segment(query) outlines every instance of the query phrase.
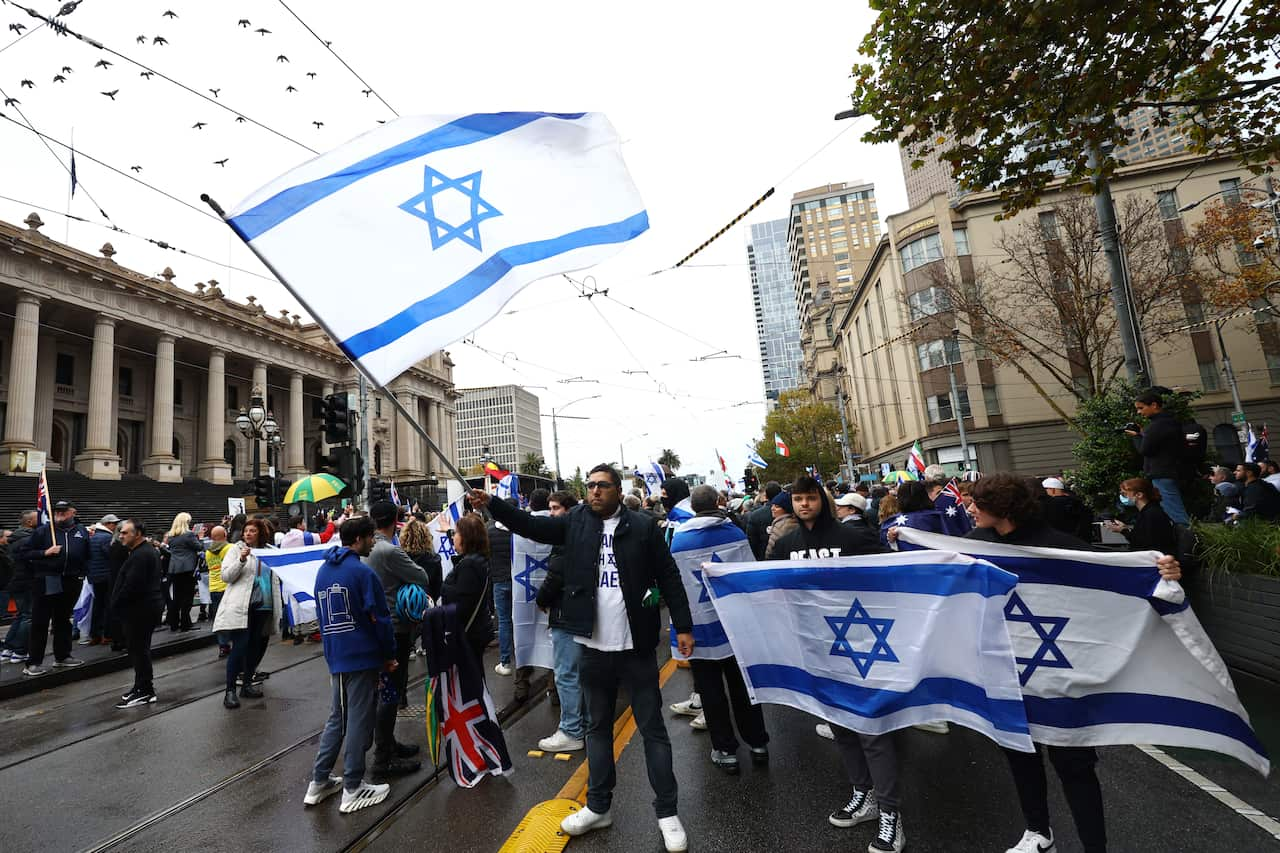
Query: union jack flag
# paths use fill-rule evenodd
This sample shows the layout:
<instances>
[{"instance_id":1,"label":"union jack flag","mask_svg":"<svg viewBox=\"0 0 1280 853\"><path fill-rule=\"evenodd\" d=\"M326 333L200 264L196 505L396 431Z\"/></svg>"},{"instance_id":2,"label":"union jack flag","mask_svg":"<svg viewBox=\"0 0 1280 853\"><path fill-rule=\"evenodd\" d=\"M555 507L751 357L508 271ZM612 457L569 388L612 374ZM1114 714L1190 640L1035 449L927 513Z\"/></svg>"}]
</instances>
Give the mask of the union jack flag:
<instances>
[{"instance_id":1,"label":"union jack flag","mask_svg":"<svg viewBox=\"0 0 1280 853\"><path fill-rule=\"evenodd\" d=\"M38 517L38 523L42 525L50 523L52 518L52 512L51 510L52 502L45 472L42 470L39 476L38 483L37 505Z\"/></svg>"},{"instance_id":2,"label":"union jack flag","mask_svg":"<svg viewBox=\"0 0 1280 853\"><path fill-rule=\"evenodd\" d=\"M943 488L943 492L949 495L958 503L962 502L962 496L956 479L952 478Z\"/></svg>"}]
</instances>

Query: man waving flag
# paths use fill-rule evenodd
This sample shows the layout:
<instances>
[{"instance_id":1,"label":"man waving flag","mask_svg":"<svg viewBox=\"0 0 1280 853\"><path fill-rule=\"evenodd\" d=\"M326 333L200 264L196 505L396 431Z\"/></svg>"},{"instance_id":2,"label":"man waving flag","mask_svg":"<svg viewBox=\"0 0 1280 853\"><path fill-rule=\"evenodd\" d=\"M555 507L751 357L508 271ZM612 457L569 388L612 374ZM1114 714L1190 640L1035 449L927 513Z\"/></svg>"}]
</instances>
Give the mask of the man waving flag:
<instances>
[{"instance_id":1,"label":"man waving flag","mask_svg":"<svg viewBox=\"0 0 1280 853\"><path fill-rule=\"evenodd\" d=\"M429 353L466 335L497 314L514 295L533 280L598 264L648 228L647 212L622 159L617 134L602 113L506 112L457 116L412 116L389 122L299 166L253 193L228 214L228 222L330 333L344 352L382 386Z\"/></svg>"}]
</instances>

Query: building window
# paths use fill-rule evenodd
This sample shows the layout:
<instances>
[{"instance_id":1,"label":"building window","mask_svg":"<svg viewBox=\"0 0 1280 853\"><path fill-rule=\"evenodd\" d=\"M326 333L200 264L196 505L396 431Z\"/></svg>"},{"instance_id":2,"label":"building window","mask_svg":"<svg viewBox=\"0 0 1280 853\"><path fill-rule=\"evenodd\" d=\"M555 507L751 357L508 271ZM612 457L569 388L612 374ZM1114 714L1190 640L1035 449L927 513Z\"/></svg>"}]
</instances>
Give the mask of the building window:
<instances>
[{"instance_id":1,"label":"building window","mask_svg":"<svg viewBox=\"0 0 1280 853\"><path fill-rule=\"evenodd\" d=\"M908 298L911 320L916 321L924 317L931 316L950 309L949 299L945 291L935 286L931 286L925 289L911 294Z\"/></svg>"},{"instance_id":2,"label":"building window","mask_svg":"<svg viewBox=\"0 0 1280 853\"><path fill-rule=\"evenodd\" d=\"M1205 392L1213 392L1221 389L1220 375L1216 362L1211 361L1198 363L1202 386Z\"/></svg>"},{"instance_id":3,"label":"building window","mask_svg":"<svg viewBox=\"0 0 1280 853\"><path fill-rule=\"evenodd\" d=\"M934 233L910 242L900 247L900 251L904 273L942 258L942 249L939 235Z\"/></svg>"},{"instance_id":4,"label":"building window","mask_svg":"<svg viewBox=\"0 0 1280 853\"><path fill-rule=\"evenodd\" d=\"M382 410L382 399L380 396L374 398L375 408L375 417L379 418L383 417Z\"/></svg>"},{"instance_id":5,"label":"building window","mask_svg":"<svg viewBox=\"0 0 1280 853\"><path fill-rule=\"evenodd\" d=\"M982 388L986 413L989 416L997 416L1001 414L1000 401L997 386L991 385L984 385Z\"/></svg>"},{"instance_id":6,"label":"building window","mask_svg":"<svg viewBox=\"0 0 1280 853\"><path fill-rule=\"evenodd\" d=\"M1269 373L1270 385L1280 385L1280 352L1266 352L1266 359Z\"/></svg>"},{"instance_id":7,"label":"building window","mask_svg":"<svg viewBox=\"0 0 1280 853\"><path fill-rule=\"evenodd\" d=\"M1175 190L1165 190L1156 192L1158 209L1163 220L1176 220L1180 218L1178 207L1177 195Z\"/></svg>"},{"instance_id":8,"label":"building window","mask_svg":"<svg viewBox=\"0 0 1280 853\"><path fill-rule=\"evenodd\" d=\"M1189 323L1195 325L1202 324L1205 319L1203 303L1198 302L1196 303L1184 303L1185 312Z\"/></svg>"},{"instance_id":9,"label":"building window","mask_svg":"<svg viewBox=\"0 0 1280 853\"><path fill-rule=\"evenodd\" d=\"M118 391L120 396L130 398L133 396L133 373L132 368L126 367L119 368L118 383Z\"/></svg>"},{"instance_id":10,"label":"building window","mask_svg":"<svg viewBox=\"0 0 1280 853\"><path fill-rule=\"evenodd\" d=\"M311 418L314 420L323 420L324 414L324 401L319 396L311 399Z\"/></svg>"},{"instance_id":11,"label":"building window","mask_svg":"<svg viewBox=\"0 0 1280 853\"><path fill-rule=\"evenodd\" d=\"M1239 266L1250 266L1257 265L1259 261L1258 255L1242 243L1236 243L1236 253Z\"/></svg>"},{"instance_id":12,"label":"building window","mask_svg":"<svg viewBox=\"0 0 1280 853\"><path fill-rule=\"evenodd\" d=\"M231 468L231 474L233 478L236 474L237 462L237 447L233 439L227 439L224 443L224 460Z\"/></svg>"},{"instance_id":13,"label":"building window","mask_svg":"<svg viewBox=\"0 0 1280 853\"><path fill-rule=\"evenodd\" d=\"M918 360L922 371L957 363L961 360L959 343L953 337L917 344Z\"/></svg>"},{"instance_id":14,"label":"building window","mask_svg":"<svg viewBox=\"0 0 1280 853\"><path fill-rule=\"evenodd\" d=\"M1051 241L1059 239L1056 217L1056 211L1049 210L1038 213L1038 222L1042 237L1045 241Z\"/></svg>"},{"instance_id":15,"label":"building window","mask_svg":"<svg viewBox=\"0 0 1280 853\"><path fill-rule=\"evenodd\" d=\"M58 353L56 356L55 373L55 384L66 386L74 386L74 356L64 353Z\"/></svg>"},{"instance_id":16,"label":"building window","mask_svg":"<svg viewBox=\"0 0 1280 853\"><path fill-rule=\"evenodd\" d=\"M1219 181L1220 190L1222 197L1223 203L1230 205L1240 204L1242 202L1241 185L1241 181L1238 177Z\"/></svg>"},{"instance_id":17,"label":"building window","mask_svg":"<svg viewBox=\"0 0 1280 853\"><path fill-rule=\"evenodd\" d=\"M962 228L952 230L956 247L956 254L959 256L967 256L971 254L968 238L967 229Z\"/></svg>"},{"instance_id":18,"label":"building window","mask_svg":"<svg viewBox=\"0 0 1280 853\"><path fill-rule=\"evenodd\" d=\"M181 378L175 378L174 382L173 401L175 406L180 407L184 405L183 398L183 384Z\"/></svg>"},{"instance_id":19,"label":"building window","mask_svg":"<svg viewBox=\"0 0 1280 853\"><path fill-rule=\"evenodd\" d=\"M233 410L240 409L238 397L238 386L232 385L228 385L226 389L226 408Z\"/></svg>"},{"instance_id":20,"label":"building window","mask_svg":"<svg viewBox=\"0 0 1280 853\"><path fill-rule=\"evenodd\" d=\"M380 444L375 444L373 454L373 468L375 476L380 476L382 472L382 448Z\"/></svg>"},{"instance_id":21,"label":"building window","mask_svg":"<svg viewBox=\"0 0 1280 853\"><path fill-rule=\"evenodd\" d=\"M927 406L930 424L934 424L954 420L955 416L952 405L950 393L927 397ZM961 389L958 394L962 416L970 419L971 413L966 389Z\"/></svg>"}]
</instances>

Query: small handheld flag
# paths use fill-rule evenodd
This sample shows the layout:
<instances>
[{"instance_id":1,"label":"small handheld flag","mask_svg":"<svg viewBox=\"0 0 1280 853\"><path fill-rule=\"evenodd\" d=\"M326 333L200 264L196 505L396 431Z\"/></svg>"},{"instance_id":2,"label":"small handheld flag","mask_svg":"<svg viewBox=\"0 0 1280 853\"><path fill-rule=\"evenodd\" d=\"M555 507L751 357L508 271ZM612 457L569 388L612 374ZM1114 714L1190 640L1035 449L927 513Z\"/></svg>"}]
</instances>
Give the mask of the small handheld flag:
<instances>
[{"instance_id":1,"label":"small handheld flag","mask_svg":"<svg viewBox=\"0 0 1280 853\"><path fill-rule=\"evenodd\" d=\"M754 447L749 447L749 451L747 459L748 463L759 468L768 468L767 464Z\"/></svg>"},{"instance_id":2,"label":"small handheld flag","mask_svg":"<svg viewBox=\"0 0 1280 853\"><path fill-rule=\"evenodd\" d=\"M915 474L918 479L924 477L925 465L922 448L918 439L913 445L908 457L905 469Z\"/></svg>"},{"instance_id":3,"label":"small handheld flag","mask_svg":"<svg viewBox=\"0 0 1280 853\"><path fill-rule=\"evenodd\" d=\"M790 457L790 451L788 445L784 442L779 434L775 433L774 442L775 440L775 451L777 455L784 457Z\"/></svg>"},{"instance_id":4,"label":"small handheld flag","mask_svg":"<svg viewBox=\"0 0 1280 853\"><path fill-rule=\"evenodd\" d=\"M52 503L45 471L41 470L38 482L37 507L39 524L47 524L51 522L52 518L52 513L51 509Z\"/></svg>"}]
</instances>

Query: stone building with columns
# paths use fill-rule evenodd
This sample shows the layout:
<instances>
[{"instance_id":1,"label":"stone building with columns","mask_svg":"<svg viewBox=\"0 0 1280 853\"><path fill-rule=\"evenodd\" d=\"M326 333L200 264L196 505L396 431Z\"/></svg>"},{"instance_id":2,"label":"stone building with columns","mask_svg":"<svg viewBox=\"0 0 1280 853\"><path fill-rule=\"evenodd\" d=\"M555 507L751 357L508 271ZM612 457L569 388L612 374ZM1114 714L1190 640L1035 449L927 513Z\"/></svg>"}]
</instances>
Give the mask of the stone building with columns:
<instances>
[{"instance_id":1,"label":"stone building with columns","mask_svg":"<svg viewBox=\"0 0 1280 853\"><path fill-rule=\"evenodd\" d=\"M192 477L223 484L251 477L252 445L235 427L235 417L259 388L285 439L279 464L286 477L318 471L327 450L321 433L320 400L329 393L356 390L357 378L353 367L320 328L283 309L274 316L251 295L242 303L227 298L214 280L180 288L171 268L153 278L118 265L109 242L95 256L45 237L38 214L26 218L26 229L0 221L0 465L9 473L33 450L44 451L49 469L75 471L96 479L115 480L132 473L169 483ZM448 352L435 352L390 383L387 389L418 419L450 460L456 459L456 393ZM368 412L369 448L366 471L406 481L427 478L443 470L441 462L383 394L371 389ZM265 471L266 446L260 451Z\"/></svg>"}]
</instances>

